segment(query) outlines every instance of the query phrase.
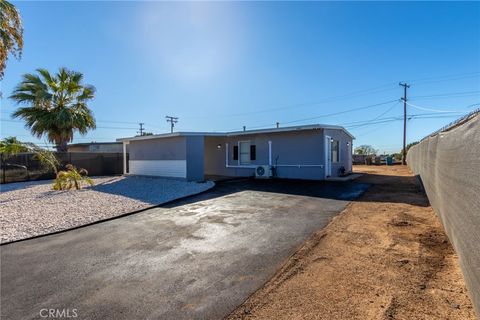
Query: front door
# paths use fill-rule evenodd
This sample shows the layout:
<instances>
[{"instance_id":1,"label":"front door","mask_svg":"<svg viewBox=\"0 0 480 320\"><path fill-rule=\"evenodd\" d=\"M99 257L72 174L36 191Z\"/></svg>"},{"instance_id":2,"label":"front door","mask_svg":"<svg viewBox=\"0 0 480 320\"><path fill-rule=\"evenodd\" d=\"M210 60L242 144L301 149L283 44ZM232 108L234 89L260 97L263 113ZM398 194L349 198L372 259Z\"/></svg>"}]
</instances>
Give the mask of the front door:
<instances>
[{"instance_id":1,"label":"front door","mask_svg":"<svg viewBox=\"0 0 480 320\"><path fill-rule=\"evenodd\" d=\"M325 136L325 177L330 177L331 175L332 167L331 148L331 137L329 136Z\"/></svg>"}]
</instances>

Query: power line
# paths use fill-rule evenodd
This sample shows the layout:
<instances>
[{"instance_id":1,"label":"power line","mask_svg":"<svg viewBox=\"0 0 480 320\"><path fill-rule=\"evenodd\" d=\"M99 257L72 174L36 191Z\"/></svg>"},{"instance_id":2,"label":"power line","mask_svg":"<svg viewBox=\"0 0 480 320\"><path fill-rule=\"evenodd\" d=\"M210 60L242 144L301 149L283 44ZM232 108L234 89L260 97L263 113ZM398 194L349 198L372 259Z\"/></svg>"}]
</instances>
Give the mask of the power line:
<instances>
[{"instance_id":1,"label":"power line","mask_svg":"<svg viewBox=\"0 0 480 320\"><path fill-rule=\"evenodd\" d=\"M373 89L367 89L361 94L354 94L354 93L326 98L313 102L300 103L287 105L281 107L269 108L255 111L238 113L228 114L216 114L215 117L234 117L245 116L254 114L267 113L271 112L303 107L308 106L316 106L337 101L342 100L353 98L368 94L373 94L387 91L391 91L395 89L393 86L392 88L382 89L383 90L370 91ZM207 116L184 116L184 118L211 118L211 114ZM384 87L384 85L378 87Z\"/></svg>"},{"instance_id":2,"label":"power line","mask_svg":"<svg viewBox=\"0 0 480 320\"><path fill-rule=\"evenodd\" d=\"M313 106L335 101L357 97L368 94L373 94L388 91L395 90L394 85L398 82L389 82L372 88L356 91L342 95L334 96L327 98L325 98L315 102L302 103L289 105L281 107L271 108L248 112L230 114L216 115L218 117L229 117L244 116L254 114L263 113L307 106ZM428 77L409 81L418 81L414 84L423 84L423 83L460 80L461 79L478 77L480 76L480 72L470 72L466 73L463 73L440 76ZM185 118L206 118L211 116L185 116Z\"/></svg>"},{"instance_id":3,"label":"power line","mask_svg":"<svg viewBox=\"0 0 480 320\"><path fill-rule=\"evenodd\" d=\"M416 96L410 97L410 100L415 99L422 98L441 97L458 97L459 95L463 96L464 95L478 95L480 92L480 91L476 90L478 91L470 91L458 92L441 94L425 95Z\"/></svg>"},{"instance_id":4,"label":"power line","mask_svg":"<svg viewBox=\"0 0 480 320\"><path fill-rule=\"evenodd\" d=\"M372 130L370 130L366 132L364 132L355 136L357 138L361 137L366 135L377 131L383 128L389 124L390 123L382 123L384 124L380 124L380 126Z\"/></svg>"},{"instance_id":5,"label":"power line","mask_svg":"<svg viewBox=\"0 0 480 320\"><path fill-rule=\"evenodd\" d=\"M367 109L399 101L396 98L395 100L391 100L375 104L360 107L352 108L347 110L326 114L320 115L318 116L300 119L284 122L279 122L283 125L284 124L289 124L313 120L321 118L329 117L338 115ZM248 127L251 129L257 129L266 127L270 127L272 124L268 124L260 126Z\"/></svg>"},{"instance_id":6,"label":"power line","mask_svg":"<svg viewBox=\"0 0 480 320\"><path fill-rule=\"evenodd\" d=\"M425 111L431 111L439 113L457 112L467 112L471 110L458 110L454 111L450 110L445 110L437 109L429 107L423 107L409 103L406 103L410 106L417 109ZM473 104L467 107L473 106L477 105L475 104Z\"/></svg>"},{"instance_id":7,"label":"power line","mask_svg":"<svg viewBox=\"0 0 480 320\"><path fill-rule=\"evenodd\" d=\"M477 72L471 72L458 74L454 74L442 76L431 77L423 78L415 80L410 80L410 83L413 84L417 85L431 83L435 83L447 81L452 81L465 79L470 78L475 78L480 76L480 71L475 71Z\"/></svg>"},{"instance_id":8,"label":"power line","mask_svg":"<svg viewBox=\"0 0 480 320\"><path fill-rule=\"evenodd\" d=\"M96 120L96 122L105 123L110 123L127 124L138 124L138 122L121 121L105 120Z\"/></svg>"},{"instance_id":9,"label":"power line","mask_svg":"<svg viewBox=\"0 0 480 320\"><path fill-rule=\"evenodd\" d=\"M373 121L377 120L395 108L399 103L399 101L396 101L392 106L385 111L381 113L381 114L369 121Z\"/></svg>"},{"instance_id":10,"label":"power line","mask_svg":"<svg viewBox=\"0 0 480 320\"><path fill-rule=\"evenodd\" d=\"M128 130L135 130L138 128L128 127L117 127L101 126L97 126L96 129L111 129ZM4 119L0 119L0 122L6 122L19 123L23 123L23 121L18 120Z\"/></svg>"},{"instance_id":11,"label":"power line","mask_svg":"<svg viewBox=\"0 0 480 320\"><path fill-rule=\"evenodd\" d=\"M395 117L382 118L375 121L363 121L365 122L360 121L355 123L351 123L350 125L346 124L339 124L351 130L367 126L393 122L403 120L403 115L393 116ZM432 114L427 113L425 114L420 114L408 115L407 118L408 121L416 119L427 119L446 118L457 117L462 114L460 113L446 115Z\"/></svg>"}]
</instances>

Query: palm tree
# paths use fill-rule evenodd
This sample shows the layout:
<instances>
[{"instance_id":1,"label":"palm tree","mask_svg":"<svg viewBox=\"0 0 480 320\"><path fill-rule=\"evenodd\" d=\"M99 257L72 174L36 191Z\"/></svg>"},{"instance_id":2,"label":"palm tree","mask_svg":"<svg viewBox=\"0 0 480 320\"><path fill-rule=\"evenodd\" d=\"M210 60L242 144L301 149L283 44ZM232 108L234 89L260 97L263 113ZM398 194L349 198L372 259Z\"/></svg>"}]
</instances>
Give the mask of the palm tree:
<instances>
[{"instance_id":1,"label":"palm tree","mask_svg":"<svg viewBox=\"0 0 480 320\"><path fill-rule=\"evenodd\" d=\"M5 154L8 158L8 156L12 156L23 152L28 152L29 150L24 144L15 137L11 136L11 137L4 138L4 139L0 141L0 153Z\"/></svg>"},{"instance_id":2,"label":"palm tree","mask_svg":"<svg viewBox=\"0 0 480 320\"><path fill-rule=\"evenodd\" d=\"M0 80L3 79L4 72L9 52L16 58L20 58L23 47L23 30L21 20L18 12L14 5L4 0L0 0Z\"/></svg>"},{"instance_id":3,"label":"palm tree","mask_svg":"<svg viewBox=\"0 0 480 320\"><path fill-rule=\"evenodd\" d=\"M30 142L22 142L15 137L7 137L0 141L0 156L5 156L5 160L20 153L26 152L34 154L34 158L39 160L42 165L50 167L56 175L58 172L58 168L60 164L54 153L46 149L40 147Z\"/></svg>"},{"instance_id":4,"label":"palm tree","mask_svg":"<svg viewBox=\"0 0 480 320\"><path fill-rule=\"evenodd\" d=\"M24 74L21 82L14 90L10 97L18 104L27 104L27 107L19 107L11 116L15 118L20 118L26 121L26 125L34 136L40 138L45 134L49 141L56 144L57 151L67 152L67 143L72 141L75 131L83 135L91 129L96 129L96 124L92 113L86 103L94 98L95 88L90 85L82 85L83 76L80 72L71 71L65 68L60 68L58 73L53 75L44 69L37 69L38 74Z\"/></svg>"}]
</instances>

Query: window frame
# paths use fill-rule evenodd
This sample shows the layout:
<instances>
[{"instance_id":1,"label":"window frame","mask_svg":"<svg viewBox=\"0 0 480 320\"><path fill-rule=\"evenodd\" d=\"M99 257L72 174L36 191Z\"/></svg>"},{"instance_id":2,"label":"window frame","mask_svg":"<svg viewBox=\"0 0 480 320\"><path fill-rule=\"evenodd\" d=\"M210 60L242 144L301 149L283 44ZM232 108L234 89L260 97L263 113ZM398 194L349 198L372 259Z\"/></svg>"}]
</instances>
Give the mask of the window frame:
<instances>
[{"instance_id":1,"label":"window frame","mask_svg":"<svg viewBox=\"0 0 480 320\"><path fill-rule=\"evenodd\" d=\"M250 140L243 140L237 142L238 148L238 165L241 166L247 166L251 165L251 147L252 145ZM248 146L247 150L249 151L243 153L248 155L247 160L248 158L248 162L243 162L242 159L242 154L241 144L247 144L248 142Z\"/></svg>"},{"instance_id":2,"label":"window frame","mask_svg":"<svg viewBox=\"0 0 480 320\"><path fill-rule=\"evenodd\" d=\"M331 162L334 163L340 163L340 140L338 140L331 138ZM336 152L336 157L334 157L334 144L336 141L336 147L337 145Z\"/></svg>"}]
</instances>

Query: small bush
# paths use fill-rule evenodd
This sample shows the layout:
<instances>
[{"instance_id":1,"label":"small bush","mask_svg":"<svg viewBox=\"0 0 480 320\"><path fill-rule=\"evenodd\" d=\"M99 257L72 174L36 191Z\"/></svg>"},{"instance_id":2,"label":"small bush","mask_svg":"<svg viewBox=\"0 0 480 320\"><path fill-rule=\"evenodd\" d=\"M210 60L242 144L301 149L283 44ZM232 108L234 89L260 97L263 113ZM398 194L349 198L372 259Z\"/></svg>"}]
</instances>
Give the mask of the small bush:
<instances>
[{"instance_id":1,"label":"small bush","mask_svg":"<svg viewBox=\"0 0 480 320\"><path fill-rule=\"evenodd\" d=\"M77 190L81 189L83 184L86 183L92 186L94 184L92 179L88 177L88 172L84 169L77 170L73 165L69 164L65 166L67 170L63 170L58 172L56 178L54 182L53 189L56 190L69 190L73 188Z\"/></svg>"}]
</instances>

